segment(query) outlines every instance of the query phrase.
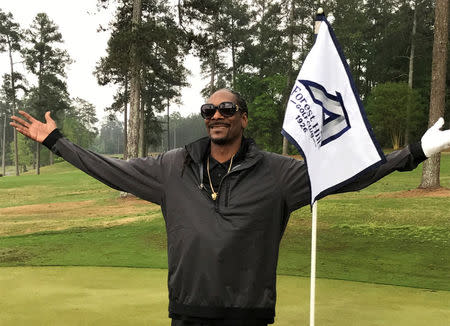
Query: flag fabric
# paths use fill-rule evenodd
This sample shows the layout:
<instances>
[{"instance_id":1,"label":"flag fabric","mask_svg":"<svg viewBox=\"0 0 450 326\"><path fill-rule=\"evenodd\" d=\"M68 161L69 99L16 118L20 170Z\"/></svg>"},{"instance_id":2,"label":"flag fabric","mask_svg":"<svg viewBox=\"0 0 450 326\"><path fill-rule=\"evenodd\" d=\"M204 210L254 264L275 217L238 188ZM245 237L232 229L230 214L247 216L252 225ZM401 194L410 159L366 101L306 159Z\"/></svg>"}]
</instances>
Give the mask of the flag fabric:
<instances>
[{"instance_id":1,"label":"flag fabric","mask_svg":"<svg viewBox=\"0 0 450 326\"><path fill-rule=\"evenodd\" d=\"M282 134L300 151L306 162L310 179L311 193L311 204L342 187L370 169L374 168L385 162L385 157L372 132L354 83L346 60L329 23L324 16L319 16L322 21L319 28L315 43L303 64L289 98L282 130Z\"/></svg>"}]
</instances>

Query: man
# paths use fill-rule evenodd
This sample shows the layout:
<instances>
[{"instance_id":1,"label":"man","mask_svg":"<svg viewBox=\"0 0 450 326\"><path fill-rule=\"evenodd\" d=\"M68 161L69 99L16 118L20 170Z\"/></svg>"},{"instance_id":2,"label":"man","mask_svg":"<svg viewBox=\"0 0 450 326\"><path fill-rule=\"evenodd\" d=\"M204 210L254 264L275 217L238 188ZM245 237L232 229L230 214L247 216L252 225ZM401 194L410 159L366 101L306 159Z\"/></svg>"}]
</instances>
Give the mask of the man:
<instances>
[{"instance_id":1,"label":"man","mask_svg":"<svg viewBox=\"0 0 450 326\"><path fill-rule=\"evenodd\" d=\"M248 112L245 102L237 93L223 89L212 94L208 101L201 109L209 136L192 143L181 149L172 150L155 158L147 157L126 161L108 158L83 149L62 137L49 113L45 114L46 124L39 122L25 112L19 111L28 121L14 116L11 125L24 135L42 143L69 162L104 183L116 189L132 193L141 198L160 205L166 223L168 251L168 261L169 315L172 319L172 325L256 325L260 326L270 324L274 322L276 296L275 283L279 244L291 212L310 203L309 180L306 167L303 162L279 155L259 150L251 139L242 137L248 122ZM338 191L342 192L361 189L395 170L403 171L413 169L428 156L450 146L450 131L441 132L438 125L428 131L420 143L414 144L388 155L386 163Z\"/></svg>"}]
</instances>

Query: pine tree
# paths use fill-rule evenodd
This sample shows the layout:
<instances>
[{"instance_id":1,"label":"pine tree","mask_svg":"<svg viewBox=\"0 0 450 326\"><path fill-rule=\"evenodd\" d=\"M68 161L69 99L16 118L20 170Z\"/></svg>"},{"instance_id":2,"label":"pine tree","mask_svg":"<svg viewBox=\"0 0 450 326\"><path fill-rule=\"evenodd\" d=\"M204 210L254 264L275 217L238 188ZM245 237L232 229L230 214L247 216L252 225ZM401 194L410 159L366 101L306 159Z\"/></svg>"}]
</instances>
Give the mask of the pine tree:
<instances>
[{"instance_id":1,"label":"pine tree","mask_svg":"<svg viewBox=\"0 0 450 326\"><path fill-rule=\"evenodd\" d=\"M15 114L16 106L16 87L15 83L16 79L21 77L14 70L13 53L21 50L22 36L19 25L13 21L13 17L11 13L5 14L0 8L0 52L7 51L9 56L10 66L10 96L12 109L12 113ZM15 173L17 177L19 174L18 149L17 136L17 132L14 128L14 151Z\"/></svg>"},{"instance_id":2,"label":"pine tree","mask_svg":"<svg viewBox=\"0 0 450 326\"><path fill-rule=\"evenodd\" d=\"M62 35L59 33L58 28L49 18L46 13L39 13L33 21L31 26L26 32L26 39L28 43L28 47L24 48L23 53L27 70L37 77L38 82L36 86L32 88L31 93L28 98L28 103L30 111L39 119L43 119L46 111L51 110L55 113L60 110L68 108L69 99L65 82L65 68L70 62L70 58L65 50L60 49L60 46L63 42ZM40 174L40 143L36 144L36 173Z\"/></svg>"},{"instance_id":3,"label":"pine tree","mask_svg":"<svg viewBox=\"0 0 450 326\"><path fill-rule=\"evenodd\" d=\"M448 0L436 0L435 15L435 29L433 51L432 76L430 102L429 121L430 128L440 117L444 115L446 88L447 59L448 57L448 27L449 7ZM422 180L420 188L427 188L427 189L440 187L440 152L430 158L423 164Z\"/></svg>"}]
</instances>

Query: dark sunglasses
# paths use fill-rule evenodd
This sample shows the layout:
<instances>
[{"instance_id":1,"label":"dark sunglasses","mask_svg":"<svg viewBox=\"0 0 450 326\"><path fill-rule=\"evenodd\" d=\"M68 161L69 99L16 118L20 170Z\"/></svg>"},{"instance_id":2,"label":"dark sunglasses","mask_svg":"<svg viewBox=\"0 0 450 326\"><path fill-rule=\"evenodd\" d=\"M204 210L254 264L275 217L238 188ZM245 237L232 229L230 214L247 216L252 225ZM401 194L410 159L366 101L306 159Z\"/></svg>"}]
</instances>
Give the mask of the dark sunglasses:
<instances>
[{"instance_id":1,"label":"dark sunglasses","mask_svg":"<svg viewBox=\"0 0 450 326\"><path fill-rule=\"evenodd\" d=\"M231 102L223 102L218 105L219 106L215 106L212 104L203 104L201 107L201 114L204 119L209 119L213 117L216 111L217 109L223 117L230 117L234 115L238 110L239 112L239 107L238 105Z\"/></svg>"}]
</instances>

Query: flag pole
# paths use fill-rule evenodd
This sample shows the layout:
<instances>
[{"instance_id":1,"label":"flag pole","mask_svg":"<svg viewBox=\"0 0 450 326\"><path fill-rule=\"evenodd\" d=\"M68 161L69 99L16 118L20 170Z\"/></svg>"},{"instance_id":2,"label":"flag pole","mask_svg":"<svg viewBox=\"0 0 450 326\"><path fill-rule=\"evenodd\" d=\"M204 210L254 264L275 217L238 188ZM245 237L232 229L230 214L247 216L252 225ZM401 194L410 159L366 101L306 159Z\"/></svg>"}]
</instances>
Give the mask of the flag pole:
<instances>
[{"instance_id":1,"label":"flag pole","mask_svg":"<svg viewBox=\"0 0 450 326\"><path fill-rule=\"evenodd\" d=\"M312 229L311 252L311 264L310 287L310 326L314 326L315 322L315 290L316 268L316 250L317 228L317 201L315 201L312 208Z\"/></svg>"},{"instance_id":2,"label":"flag pole","mask_svg":"<svg viewBox=\"0 0 450 326\"><path fill-rule=\"evenodd\" d=\"M311 261L310 284L310 326L315 326L315 295L316 273L316 253L317 231L317 201L315 201L312 208L311 246ZM321 22L320 20L315 20L314 33L316 35L318 34ZM318 8L317 15L323 15L324 13L323 8Z\"/></svg>"}]
</instances>

